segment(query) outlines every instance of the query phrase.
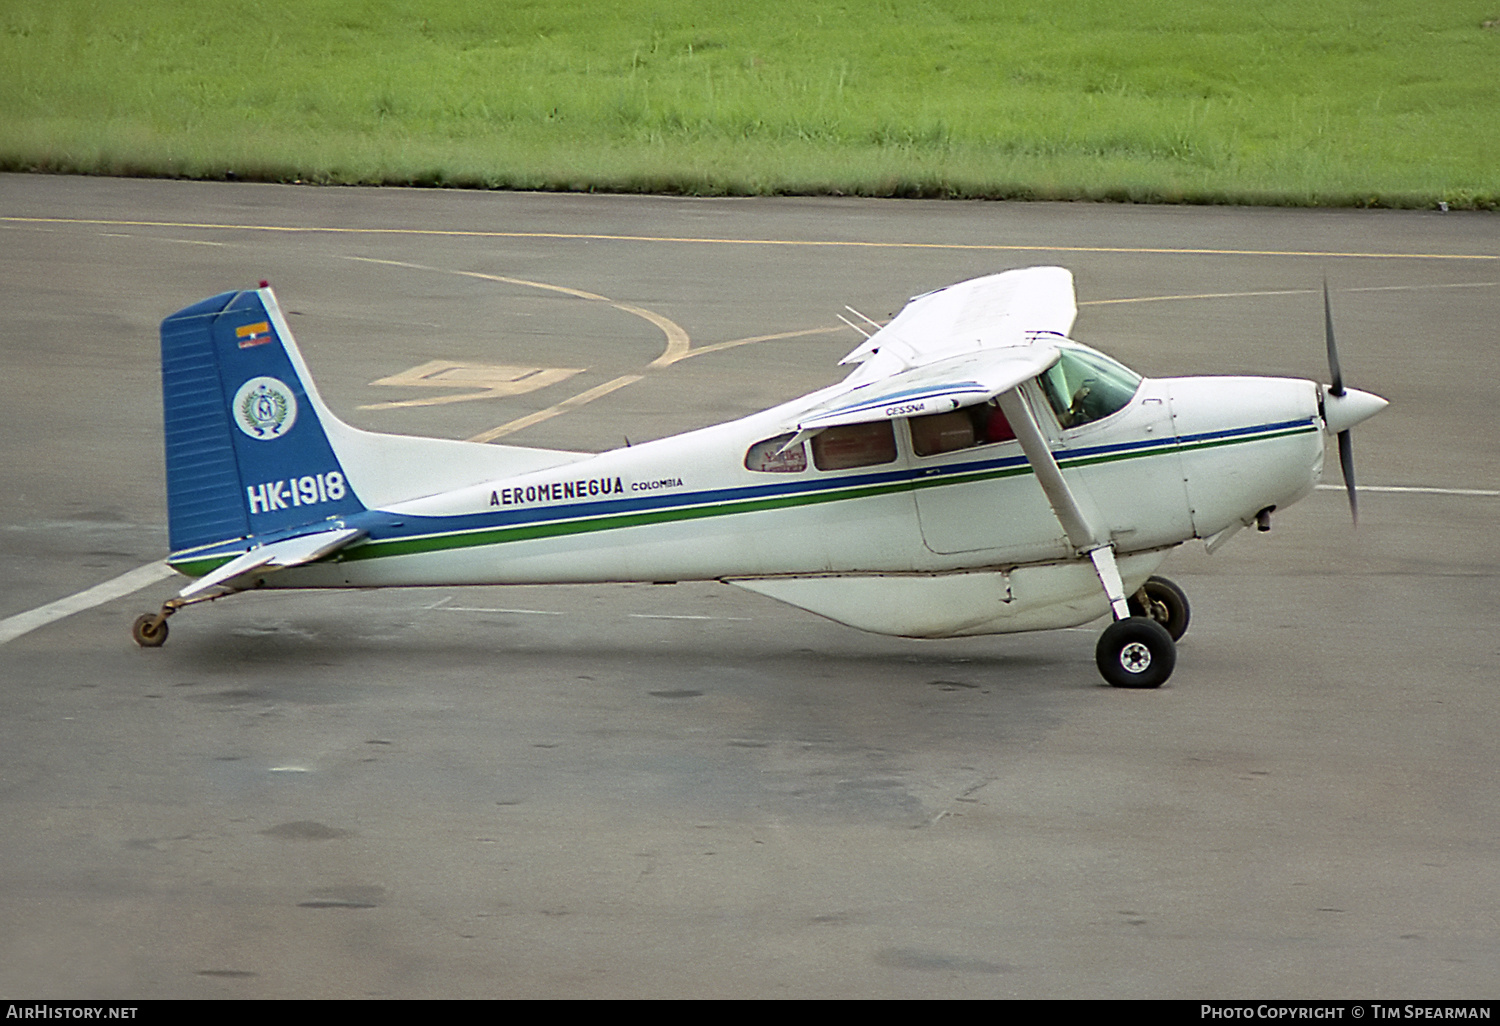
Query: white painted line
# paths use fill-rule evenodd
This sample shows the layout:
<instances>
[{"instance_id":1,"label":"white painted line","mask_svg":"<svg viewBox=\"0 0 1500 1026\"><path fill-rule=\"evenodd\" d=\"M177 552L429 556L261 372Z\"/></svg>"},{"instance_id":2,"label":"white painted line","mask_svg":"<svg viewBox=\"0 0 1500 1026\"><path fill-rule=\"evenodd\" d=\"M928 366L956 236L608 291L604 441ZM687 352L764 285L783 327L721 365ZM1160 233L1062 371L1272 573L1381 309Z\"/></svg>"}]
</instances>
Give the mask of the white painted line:
<instances>
[{"instance_id":1,"label":"white painted line","mask_svg":"<svg viewBox=\"0 0 1500 1026\"><path fill-rule=\"evenodd\" d=\"M713 620L750 622L752 618L744 617L720 617L704 615L647 614L627 614L632 618L667 620L709 621Z\"/></svg>"},{"instance_id":2,"label":"white painted line","mask_svg":"<svg viewBox=\"0 0 1500 1026\"><path fill-rule=\"evenodd\" d=\"M551 385L583 372L584 368L521 367L508 365L492 365L450 360L433 360L411 369L370 383L376 386L460 388L481 390L422 399L392 401L360 406L361 410L380 410L420 406L442 405L466 401L522 395Z\"/></svg>"},{"instance_id":3,"label":"white painted line","mask_svg":"<svg viewBox=\"0 0 1500 1026\"><path fill-rule=\"evenodd\" d=\"M1500 490L1447 488L1420 486L1372 486L1358 485L1357 491L1363 493L1412 494L1425 494L1476 497L1500 497ZM1320 484L1315 487L1319 490L1345 492L1346 488L1341 484Z\"/></svg>"},{"instance_id":4,"label":"white painted line","mask_svg":"<svg viewBox=\"0 0 1500 1026\"><path fill-rule=\"evenodd\" d=\"M1494 282L1468 282L1464 283L1457 283L1369 287L1359 287L1336 289L1334 291L1352 292L1414 291L1450 288L1493 287L1500 283Z\"/></svg>"},{"instance_id":5,"label":"white painted line","mask_svg":"<svg viewBox=\"0 0 1500 1026\"><path fill-rule=\"evenodd\" d=\"M429 611L511 614L534 615L567 615L562 612L512 608L464 607L457 607L445 605L436 605L426 607Z\"/></svg>"},{"instance_id":6,"label":"white painted line","mask_svg":"<svg viewBox=\"0 0 1500 1026\"><path fill-rule=\"evenodd\" d=\"M624 375L571 397L555 405L522 417L476 435L466 440L472 442L489 442L564 413L609 394L642 379L643 375Z\"/></svg>"},{"instance_id":7,"label":"white painted line","mask_svg":"<svg viewBox=\"0 0 1500 1026\"><path fill-rule=\"evenodd\" d=\"M83 591L29 611L0 620L0 644L6 643L31 631L76 613L133 593L156 582L175 575L175 571L160 561L136 569Z\"/></svg>"}]
</instances>

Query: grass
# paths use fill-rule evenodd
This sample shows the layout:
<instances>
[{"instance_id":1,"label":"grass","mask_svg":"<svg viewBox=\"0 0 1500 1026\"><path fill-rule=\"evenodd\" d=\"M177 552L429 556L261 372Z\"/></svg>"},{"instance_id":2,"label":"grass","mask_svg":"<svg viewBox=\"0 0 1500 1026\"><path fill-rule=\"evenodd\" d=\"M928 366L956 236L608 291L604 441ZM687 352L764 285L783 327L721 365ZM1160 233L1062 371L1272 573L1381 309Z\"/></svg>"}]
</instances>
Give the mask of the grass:
<instances>
[{"instance_id":1,"label":"grass","mask_svg":"<svg viewBox=\"0 0 1500 1026\"><path fill-rule=\"evenodd\" d=\"M1500 201L1500 6L1497 0L1275 0L1233 5L1214 0L1049 0L939 0L899 2L673 0L609 5L568 0L318 0L202 3L195 0L0 0L0 169L350 183L730 194L796 193L1114 199L1119 200L1495 208Z\"/></svg>"}]
</instances>

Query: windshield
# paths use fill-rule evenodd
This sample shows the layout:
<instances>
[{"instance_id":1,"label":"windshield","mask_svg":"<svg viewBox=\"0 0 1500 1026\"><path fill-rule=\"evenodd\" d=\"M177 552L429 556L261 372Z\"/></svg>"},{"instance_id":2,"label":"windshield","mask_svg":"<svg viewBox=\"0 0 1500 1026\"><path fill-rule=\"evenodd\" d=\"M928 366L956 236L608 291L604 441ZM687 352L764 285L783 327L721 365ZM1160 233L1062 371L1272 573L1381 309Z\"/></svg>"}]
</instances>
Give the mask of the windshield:
<instances>
[{"instance_id":1,"label":"windshield","mask_svg":"<svg viewBox=\"0 0 1500 1026\"><path fill-rule=\"evenodd\" d=\"M1062 348L1059 362L1039 377L1048 400L1063 428L1073 428L1108 416L1127 406L1143 380L1135 372L1099 352L1074 344Z\"/></svg>"}]
</instances>

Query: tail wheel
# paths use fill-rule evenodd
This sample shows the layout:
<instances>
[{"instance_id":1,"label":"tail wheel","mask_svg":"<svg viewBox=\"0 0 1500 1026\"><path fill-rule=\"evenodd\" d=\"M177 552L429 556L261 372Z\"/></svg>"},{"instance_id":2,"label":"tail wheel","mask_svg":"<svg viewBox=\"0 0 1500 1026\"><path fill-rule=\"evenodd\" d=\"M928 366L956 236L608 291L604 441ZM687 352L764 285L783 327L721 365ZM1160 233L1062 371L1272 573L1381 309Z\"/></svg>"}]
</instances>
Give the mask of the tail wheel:
<instances>
[{"instance_id":1,"label":"tail wheel","mask_svg":"<svg viewBox=\"0 0 1500 1026\"><path fill-rule=\"evenodd\" d=\"M168 633L168 626L165 617L160 614L143 614L136 619L132 626L132 636L136 643L142 647L161 647L167 639Z\"/></svg>"},{"instance_id":2,"label":"tail wheel","mask_svg":"<svg viewBox=\"0 0 1500 1026\"><path fill-rule=\"evenodd\" d=\"M1161 624L1167 631L1173 641L1180 640L1189 626L1191 611L1186 595L1178 585L1166 578L1153 576L1133 595L1127 600L1132 616L1147 617Z\"/></svg>"},{"instance_id":3,"label":"tail wheel","mask_svg":"<svg viewBox=\"0 0 1500 1026\"><path fill-rule=\"evenodd\" d=\"M1166 627L1152 618L1133 616L1127 619L1113 622L1103 631L1096 648L1096 663L1101 674L1112 687L1146 689L1159 687L1169 678L1175 666L1176 646Z\"/></svg>"}]
</instances>

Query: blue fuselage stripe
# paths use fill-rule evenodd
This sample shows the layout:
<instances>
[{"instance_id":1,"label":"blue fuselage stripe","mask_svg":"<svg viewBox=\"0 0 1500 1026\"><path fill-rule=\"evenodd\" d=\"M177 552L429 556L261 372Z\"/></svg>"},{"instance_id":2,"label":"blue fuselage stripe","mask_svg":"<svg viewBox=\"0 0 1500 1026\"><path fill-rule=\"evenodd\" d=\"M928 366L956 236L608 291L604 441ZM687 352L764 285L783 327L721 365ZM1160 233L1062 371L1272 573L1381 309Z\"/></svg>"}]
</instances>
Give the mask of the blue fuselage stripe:
<instances>
[{"instance_id":1,"label":"blue fuselage stripe","mask_svg":"<svg viewBox=\"0 0 1500 1026\"><path fill-rule=\"evenodd\" d=\"M941 465L911 466L891 470L783 481L691 492L677 495L664 494L586 502L577 502L443 516L402 516L374 509L342 519L347 526L366 529L371 542L419 538L676 509L683 510L755 500L789 499L825 493L899 487L918 489L940 486L949 480L1018 475L1032 472L1023 454ZM1232 442L1252 442L1261 438L1317 430L1312 420L1296 420L1208 432L1163 441L1149 440L1053 451L1061 466L1161 455L1176 455L1182 450ZM218 554L211 550L194 553L194 558L212 558ZM222 552L242 551L244 546L226 543Z\"/></svg>"}]
</instances>

